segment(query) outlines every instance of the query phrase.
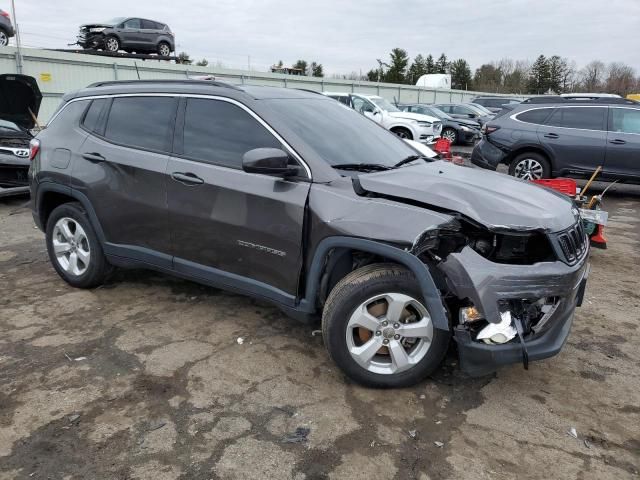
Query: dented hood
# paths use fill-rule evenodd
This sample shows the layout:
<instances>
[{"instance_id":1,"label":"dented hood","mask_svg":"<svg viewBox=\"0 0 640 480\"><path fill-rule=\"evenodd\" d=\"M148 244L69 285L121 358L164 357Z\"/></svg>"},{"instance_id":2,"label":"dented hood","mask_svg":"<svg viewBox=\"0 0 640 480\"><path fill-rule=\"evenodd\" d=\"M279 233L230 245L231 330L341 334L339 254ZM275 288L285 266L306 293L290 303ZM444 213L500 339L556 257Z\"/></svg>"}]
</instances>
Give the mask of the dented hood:
<instances>
[{"instance_id":1,"label":"dented hood","mask_svg":"<svg viewBox=\"0 0 640 480\"><path fill-rule=\"evenodd\" d=\"M506 175L484 170L461 167L442 161L414 164L392 170L358 176L362 188L373 193L421 203L462 214L492 229L561 231L576 223L575 211L569 198L553 191Z\"/></svg>"}]
</instances>

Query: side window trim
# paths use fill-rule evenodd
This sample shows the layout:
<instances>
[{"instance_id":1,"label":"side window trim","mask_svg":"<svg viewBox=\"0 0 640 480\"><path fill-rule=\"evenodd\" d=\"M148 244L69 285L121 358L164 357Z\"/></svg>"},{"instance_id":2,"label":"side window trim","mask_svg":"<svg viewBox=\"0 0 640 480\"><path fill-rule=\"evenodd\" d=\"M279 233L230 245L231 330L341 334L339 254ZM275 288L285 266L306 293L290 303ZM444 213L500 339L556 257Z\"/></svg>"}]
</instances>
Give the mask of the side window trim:
<instances>
[{"instance_id":1,"label":"side window trim","mask_svg":"<svg viewBox=\"0 0 640 480\"><path fill-rule=\"evenodd\" d=\"M607 133L608 129L609 106L590 105L586 105L582 106L576 105L567 106L561 105L563 106L556 106L552 115L548 116L545 121L545 125L546 125L552 128L560 128L565 129L586 131L603 132ZM606 109L600 129L595 129L574 127L570 127L554 125L548 125L547 123L558 110L565 109L569 109L572 108L599 108Z\"/></svg>"},{"instance_id":2,"label":"side window trim","mask_svg":"<svg viewBox=\"0 0 640 480\"><path fill-rule=\"evenodd\" d=\"M520 111L510 116L511 119L521 123L524 123L532 125L546 125L547 120L552 116L556 109L556 107L538 107L536 108L532 108ZM549 110L549 111L544 119L541 123L533 122L529 122L519 119L518 117L523 114L531 111L538 110L545 110L545 109Z\"/></svg>"}]
</instances>

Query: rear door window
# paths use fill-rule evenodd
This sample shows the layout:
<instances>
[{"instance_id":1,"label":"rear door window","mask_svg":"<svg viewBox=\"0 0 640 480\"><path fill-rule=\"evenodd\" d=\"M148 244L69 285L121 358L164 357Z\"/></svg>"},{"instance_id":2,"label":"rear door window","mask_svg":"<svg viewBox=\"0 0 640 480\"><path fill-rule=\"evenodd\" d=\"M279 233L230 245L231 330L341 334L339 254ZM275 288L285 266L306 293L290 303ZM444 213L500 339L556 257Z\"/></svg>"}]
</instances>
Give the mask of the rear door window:
<instances>
[{"instance_id":1,"label":"rear door window","mask_svg":"<svg viewBox=\"0 0 640 480\"><path fill-rule=\"evenodd\" d=\"M553 110L553 108L540 108L526 111L516 115L516 119L523 122L527 123L538 124L542 125L549 116Z\"/></svg>"},{"instance_id":2,"label":"rear door window","mask_svg":"<svg viewBox=\"0 0 640 480\"><path fill-rule=\"evenodd\" d=\"M191 159L237 169L242 169L242 156L250 150L257 148L282 148L282 144L262 125L246 111L239 107L226 101L191 98L187 98L184 122L183 147L182 155Z\"/></svg>"},{"instance_id":3,"label":"rear door window","mask_svg":"<svg viewBox=\"0 0 640 480\"><path fill-rule=\"evenodd\" d=\"M547 122L547 125L568 128L592 130L605 130L606 107L562 107L556 109Z\"/></svg>"},{"instance_id":4,"label":"rear door window","mask_svg":"<svg viewBox=\"0 0 640 480\"><path fill-rule=\"evenodd\" d=\"M109 114L104 136L110 141L123 145L155 151L166 152L170 151L173 135L173 126L175 119L177 104L176 98L170 97L153 97L122 97L114 99Z\"/></svg>"},{"instance_id":5,"label":"rear door window","mask_svg":"<svg viewBox=\"0 0 640 480\"><path fill-rule=\"evenodd\" d=\"M620 108L611 108L611 121L609 130L615 132L623 133L640 134L640 109Z\"/></svg>"}]
</instances>

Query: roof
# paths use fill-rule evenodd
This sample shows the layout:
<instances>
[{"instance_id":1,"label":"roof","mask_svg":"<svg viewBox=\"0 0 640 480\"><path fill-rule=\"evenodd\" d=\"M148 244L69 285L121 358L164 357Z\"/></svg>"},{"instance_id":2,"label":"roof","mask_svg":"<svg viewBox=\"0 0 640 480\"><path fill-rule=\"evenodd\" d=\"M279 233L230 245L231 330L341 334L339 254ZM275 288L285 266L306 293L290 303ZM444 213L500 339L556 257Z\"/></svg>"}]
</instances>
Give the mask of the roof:
<instances>
[{"instance_id":1,"label":"roof","mask_svg":"<svg viewBox=\"0 0 640 480\"><path fill-rule=\"evenodd\" d=\"M234 98L245 96L256 100L282 98L327 98L316 93L291 88L245 85L235 85L220 81L186 79L184 80L131 80L98 82L90 85L84 89L65 95L64 99L87 96L111 94L142 93L167 93L186 94L219 95Z\"/></svg>"}]
</instances>

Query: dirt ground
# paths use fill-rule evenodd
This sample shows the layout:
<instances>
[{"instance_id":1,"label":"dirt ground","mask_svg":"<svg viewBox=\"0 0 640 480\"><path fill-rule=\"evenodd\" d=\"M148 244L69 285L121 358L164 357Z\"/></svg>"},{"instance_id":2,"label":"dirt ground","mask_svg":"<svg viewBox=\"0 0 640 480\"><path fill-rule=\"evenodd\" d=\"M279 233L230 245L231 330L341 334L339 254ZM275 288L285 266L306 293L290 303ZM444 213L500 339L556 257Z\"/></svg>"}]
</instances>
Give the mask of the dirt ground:
<instances>
[{"instance_id":1,"label":"dirt ground","mask_svg":"<svg viewBox=\"0 0 640 480\"><path fill-rule=\"evenodd\" d=\"M640 478L640 187L616 187L606 204L610 212L609 249L592 251L592 269L584 306L579 310L567 345L558 357L532 364L528 373L518 364L477 380L459 372L452 348L440 373L413 388L393 391L366 390L347 381L329 359L315 328L298 324L267 304L184 281L144 271L119 271L107 285L89 292L70 288L55 273L47 259L42 233L34 227L23 197L0 202L0 479L350 479L615 479ZM577 439L567 433L574 427Z\"/></svg>"}]
</instances>

